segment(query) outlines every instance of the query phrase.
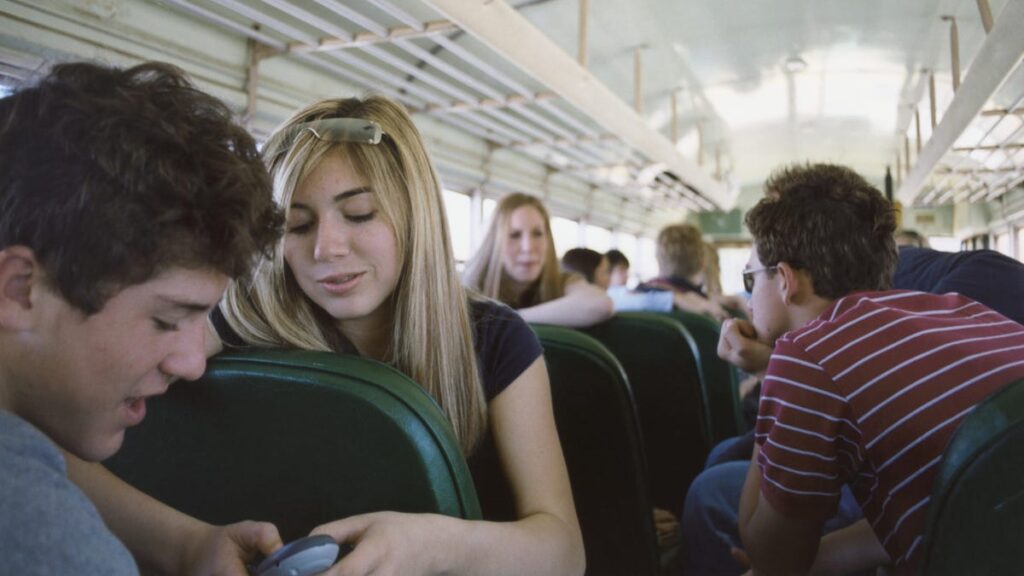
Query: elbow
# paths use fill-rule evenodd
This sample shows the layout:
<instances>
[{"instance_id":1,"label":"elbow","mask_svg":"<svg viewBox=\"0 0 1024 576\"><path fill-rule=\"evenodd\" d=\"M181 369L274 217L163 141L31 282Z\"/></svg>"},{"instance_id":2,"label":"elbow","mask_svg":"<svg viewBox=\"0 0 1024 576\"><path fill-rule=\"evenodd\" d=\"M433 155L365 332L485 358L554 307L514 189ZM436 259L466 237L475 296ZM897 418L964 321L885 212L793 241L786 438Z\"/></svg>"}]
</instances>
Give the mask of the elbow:
<instances>
[{"instance_id":1,"label":"elbow","mask_svg":"<svg viewBox=\"0 0 1024 576\"><path fill-rule=\"evenodd\" d=\"M566 569L563 573L568 575L583 576L586 569L586 555L581 532L578 528L573 530L568 542L565 567Z\"/></svg>"},{"instance_id":2,"label":"elbow","mask_svg":"<svg viewBox=\"0 0 1024 576\"><path fill-rule=\"evenodd\" d=\"M614 304L611 298L606 293L601 293L594 297L593 308L591 316L592 320L591 324L597 324L609 320L614 314Z\"/></svg>"},{"instance_id":3,"label":"elbow","mask_svg":"<svg viewBox=\"0 0 1024 576\"><path fill-rule=\"evenodd\" d=\"M813 566L816 553L816 546L803 546L796 542L791 545L781 545L777 542L772 543L766 542L751 533L749 526L745 526L739 525L740 539L755 574L808 574Z\"/></svg>"}]
</instances>

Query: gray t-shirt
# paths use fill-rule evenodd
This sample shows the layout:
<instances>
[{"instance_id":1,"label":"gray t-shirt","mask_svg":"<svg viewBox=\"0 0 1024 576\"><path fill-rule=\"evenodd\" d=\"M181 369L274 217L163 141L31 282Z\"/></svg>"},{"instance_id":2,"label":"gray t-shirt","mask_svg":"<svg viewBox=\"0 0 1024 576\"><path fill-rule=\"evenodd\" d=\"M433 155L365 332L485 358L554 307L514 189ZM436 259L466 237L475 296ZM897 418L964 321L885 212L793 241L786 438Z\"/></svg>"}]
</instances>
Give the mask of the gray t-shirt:
<instances>
[{"instance_id":1,"label":"gray t-shirt","mask_svg":"<svg viewBox=\"0 0 1024 576\"><path fill-rule=\"evenodd\" d=\"M65 460L57 446L44 434L21 418L7 411L0 411L0 541L2 573L22 576L87 575L120 576L137 576L139 572L131 555L122 543L109 531L93 504L67 477Z\"/></svg>"}]
</instances>

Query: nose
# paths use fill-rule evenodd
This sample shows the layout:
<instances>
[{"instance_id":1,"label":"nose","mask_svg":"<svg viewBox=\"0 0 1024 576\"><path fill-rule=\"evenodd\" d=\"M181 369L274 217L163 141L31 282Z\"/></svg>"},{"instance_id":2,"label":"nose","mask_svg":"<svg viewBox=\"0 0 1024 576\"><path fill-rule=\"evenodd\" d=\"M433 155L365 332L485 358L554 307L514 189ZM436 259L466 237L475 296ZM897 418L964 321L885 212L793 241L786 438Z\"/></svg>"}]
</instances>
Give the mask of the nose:
<instances>
[{"instance_id":1,"label":"nose","mask_svg":"<svg viewBox=\"0 0 1024 576\"><path fill-rule=\"evenodd\" d=\"M187 380L195 380L202 376L205 371L206 365L205 341L206 333L205 319L200 319L190 323L189 329L182 329L179 334L173 350L165 358L161 366L161 371L170 376Z\"/></svg>"},{"instance_id":2,"label":"nose","mask_svg":"<svg viewBox=\"0 0 1024 576\"><path fill-rule=\"evenodd\" d=\"M521 250L528 253L535 253L539 251L540 242L538 238L535 238L528 234L524 234L521 243Z\"/></svg>"},{"instance_id":3,"label":"nose","mask_svg":"<svg viewBox=\"0 0 1024 576\"><path fill-rule=\"evenodd\" d=\"M324 262L346 255L350 252L350 246L348 236L344 226L331 217L323 217L316 228L316 243L314 247L314 260Z\"/></svg>"}]
</instances>

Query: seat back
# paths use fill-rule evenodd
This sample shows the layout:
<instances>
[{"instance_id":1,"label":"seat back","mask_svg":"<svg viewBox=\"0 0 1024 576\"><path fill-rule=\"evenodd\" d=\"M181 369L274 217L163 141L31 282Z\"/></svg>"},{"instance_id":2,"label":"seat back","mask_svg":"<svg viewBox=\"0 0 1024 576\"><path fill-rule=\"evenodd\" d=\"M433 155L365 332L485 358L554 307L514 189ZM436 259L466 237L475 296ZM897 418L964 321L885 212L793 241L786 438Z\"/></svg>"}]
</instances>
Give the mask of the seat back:
<instances>
[{"instance_id":1,"label":"seat back","mask_svg":"<svg viewBox=\"0 0 1024 576\"><path fill-rule=\"evenodd\" d=\"M651 485L651 496L655 506L680 514L689 484L701 470L710 448L710 433L705 415L706 406L696 361L698 353L696 343L679 320L663 314L643 313L620 313L610 320L586 330L608 348L622 364L631 385L636 403Z\"/></svg>"},{"instance_id":2,"label":"seat back","mask_svg":"<svg viewBox=\"0 0 1024 576\"><path fill-rule=\"evenodd\" d=\"M206 374L198 382L174 384L166 395L148 401L148 416L140 426L128 430L122 451L105 463L117 476L178 510L219 525L249 518L274 522L286 541L304 535L316 525L361 513L386 510L438 513L463 518L480 518L479 506L469 472L447 419L421 387L396 370L375 361L329 353L290 351L260 351L224 354L211 360Z\"/></svg>"},{"instance_id":3,"label":"seat back","mask_svg":"<svg viewBox=\"0 0 1024 576\"><path fill-rule=\"evenodd\" d=\"M718 357L717 349L720 332L720 324L707 316L690 312L676 310L668 314L680 321L694 339L698 352L696 359L707 404L707 417L710 425L712 445L745 432L747 427L743 417L742 407L738 393L739 376L736 368Z\"/></svg>"},{"instance_id":4,"label":"seat back","mask_svg":"<svg viewBox=\"0 0 1024 576\"><path fill-rule=\"evenodd\" d=\"M973 574L1024 574L1024 441L1024 379L1007 386L978 405L960 424L944 454L930 500L925 534L922 543L922 574L936 575Z\"/></svg>"},{"instance_id":5,"label":"seat back","mask_svg":"<svg viewBox=\"0 0 1024 576\"><path fill-rule=\"evenodd\" d=\"M571 482L573 495L585 545L588 575L655 575L659 571L657 546L645 473L645 464L631 391L622 368L606 348L585 334L565 328L534 325L534 329L541 341L550 378L555 419Z\"/></svg>"}]
</instances>

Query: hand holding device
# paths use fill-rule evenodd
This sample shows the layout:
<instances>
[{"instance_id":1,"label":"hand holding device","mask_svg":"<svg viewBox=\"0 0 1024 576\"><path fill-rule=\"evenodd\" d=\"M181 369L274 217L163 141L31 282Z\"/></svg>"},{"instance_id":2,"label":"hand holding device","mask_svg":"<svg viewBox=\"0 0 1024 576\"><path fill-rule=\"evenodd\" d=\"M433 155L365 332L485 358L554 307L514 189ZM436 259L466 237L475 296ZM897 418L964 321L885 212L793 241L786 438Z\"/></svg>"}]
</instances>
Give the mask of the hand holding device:
<instances>
[{"instance_id":1,"label":"hand holding device","mask_svg":"<svg viewBox=\"0 0 1024 576\"><path fill-rule=\"evenodd\" d=\"M322 535L301 538L285 545L258 564L253 572L254 576L310 576L321 573L334 564L339 557L339 546L330 536ZM351 549L347 547L341 555L346 553Z\"/></svg>"}]
</instances>

